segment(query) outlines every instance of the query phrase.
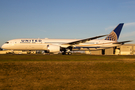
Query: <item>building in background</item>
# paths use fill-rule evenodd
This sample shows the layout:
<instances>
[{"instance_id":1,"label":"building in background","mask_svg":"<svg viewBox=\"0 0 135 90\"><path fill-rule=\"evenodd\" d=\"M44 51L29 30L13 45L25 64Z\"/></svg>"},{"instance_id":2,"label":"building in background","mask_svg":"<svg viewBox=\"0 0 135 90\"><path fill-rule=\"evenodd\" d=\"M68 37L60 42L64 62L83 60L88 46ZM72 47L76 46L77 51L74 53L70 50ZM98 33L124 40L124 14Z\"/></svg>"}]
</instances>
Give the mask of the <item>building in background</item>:
<instances>
[{"instance_id":1,"label":"building in background","mask_svg":"<svg viewBox=\"0 0 135 90\"><path fill-rule=\"evenodd\" d=\"M90 50L85 51L86 54L97 55L135 55L135 44L126 44L113 48L109 48L102 50L92 51L88 51Z\"/></svg>"}]
</instances>

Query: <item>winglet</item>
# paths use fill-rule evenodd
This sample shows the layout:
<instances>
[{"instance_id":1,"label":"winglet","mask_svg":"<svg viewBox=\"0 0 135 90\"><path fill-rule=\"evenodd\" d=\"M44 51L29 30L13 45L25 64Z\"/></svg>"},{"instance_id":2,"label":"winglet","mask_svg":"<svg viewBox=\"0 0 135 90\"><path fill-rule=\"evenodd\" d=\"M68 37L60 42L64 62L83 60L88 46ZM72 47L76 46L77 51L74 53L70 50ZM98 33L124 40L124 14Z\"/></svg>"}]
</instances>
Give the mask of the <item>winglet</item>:
<instances>
[{"instance_id":1,"label":"winglet","mask_svg":"<svg viewBox=\"0 0 135 90\"><path fill-rule=\"evenodd\" d=\"M105 40L116 41L118 40L123 26L124 24L125 23L121 23L108 35L105 39Z\"/></svg>"}]
</instances>

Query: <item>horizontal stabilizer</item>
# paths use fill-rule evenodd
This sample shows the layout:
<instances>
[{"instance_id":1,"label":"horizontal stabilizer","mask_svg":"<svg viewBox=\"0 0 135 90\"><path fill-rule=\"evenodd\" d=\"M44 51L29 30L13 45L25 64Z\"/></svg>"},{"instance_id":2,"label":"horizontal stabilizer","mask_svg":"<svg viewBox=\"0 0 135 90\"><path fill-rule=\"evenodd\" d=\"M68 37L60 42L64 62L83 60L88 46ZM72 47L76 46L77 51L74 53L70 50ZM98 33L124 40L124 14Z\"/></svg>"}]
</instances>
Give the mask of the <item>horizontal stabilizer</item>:
<instances>
[{"instance_id":1,"label":"horizontal stabilizer","mask_svg":"<svg viewBox=\"0 0 135 90\"><path fill-rule=\"evenodd\" d=\"M129 41L124 41L112 43L115 44L123 44L128 42L132 42L132 40L127 40Z\"/></svg>"}]
</instances>

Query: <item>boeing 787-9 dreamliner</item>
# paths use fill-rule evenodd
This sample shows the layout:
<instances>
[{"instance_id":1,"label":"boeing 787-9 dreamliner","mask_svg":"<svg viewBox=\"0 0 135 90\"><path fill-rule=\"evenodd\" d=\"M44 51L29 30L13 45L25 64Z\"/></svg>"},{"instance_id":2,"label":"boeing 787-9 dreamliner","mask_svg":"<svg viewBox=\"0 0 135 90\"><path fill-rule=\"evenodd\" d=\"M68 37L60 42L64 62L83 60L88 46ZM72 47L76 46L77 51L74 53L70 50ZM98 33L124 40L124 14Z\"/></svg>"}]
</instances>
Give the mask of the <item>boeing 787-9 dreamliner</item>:
<instances>
[{"instance_id":1,"label":"boeing 787-9 dreamliner","mask_svg":"<svg viewBox=\"0 0 135 90\"><path fill-rule=\"evenodd\" d=\"M88 48L90 50L96 50L103 49L107 48L114 47L121 45L127 42L131 42L129 41L125 41L119 42L117 41L119 38L122 28L124 24L125 23L120 23L109 35L105 35L97 36L89 38L83 39L32 39L28 38L22 39L15 39L7 41L6 43L2 45L3 50L4 49L11 50L15 51L13 50L25 50L29 51L36 50L42 50L46 52L44 53L57 53L61 51L63 55L66 54L71 54L71 51L75 48ZM104 37L105 36L107 37L104 39L100 39L100 40L96 38Z\"/></svg>"}]
</instances>

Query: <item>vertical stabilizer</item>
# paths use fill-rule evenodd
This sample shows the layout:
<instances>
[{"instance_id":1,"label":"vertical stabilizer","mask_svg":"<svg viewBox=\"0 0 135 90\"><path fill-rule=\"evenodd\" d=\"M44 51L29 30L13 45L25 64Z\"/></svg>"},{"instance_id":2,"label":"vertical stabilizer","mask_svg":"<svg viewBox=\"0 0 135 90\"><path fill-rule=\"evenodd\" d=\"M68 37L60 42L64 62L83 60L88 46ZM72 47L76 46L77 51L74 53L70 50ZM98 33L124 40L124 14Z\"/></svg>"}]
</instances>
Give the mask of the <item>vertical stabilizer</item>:
<instances>
[{"instance_id":1,"label":"vertical stabilizer","mask_svg":"<svg viewBox=\"0 0 135 90\"><path fill-rule=\"evenodd\" d=\"M116 41L118 40L123 26L124 24L125 23L121 23L108 35L105 39L105 40Z\"/></svg>"}]
</instances>

